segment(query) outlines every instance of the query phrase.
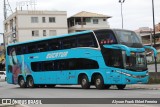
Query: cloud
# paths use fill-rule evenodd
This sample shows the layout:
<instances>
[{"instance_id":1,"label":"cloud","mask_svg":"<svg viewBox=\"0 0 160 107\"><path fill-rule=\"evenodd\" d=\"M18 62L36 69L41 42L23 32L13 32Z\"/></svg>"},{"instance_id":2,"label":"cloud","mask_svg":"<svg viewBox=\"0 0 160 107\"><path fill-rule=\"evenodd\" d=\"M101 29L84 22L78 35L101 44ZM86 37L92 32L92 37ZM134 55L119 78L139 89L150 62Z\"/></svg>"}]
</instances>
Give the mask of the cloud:
<instances>
[{"instance_id":1,"label":"cloud","mask_svg":"<svg viewBox=\"0 0 160 107\"><path fill-rule=\"evenodd\" d=\"M109 19L110 26L114 28L121 28L121 13L120 15L121 6L119 2L118 1L120 0L96 0L98 1L92 0L36 0L37 2L36 9L43 10L58 10L67 11L67 13L68 17L77 13L77 12L84 11L94 12L103 14L113 16L113 17ZM134 30L139 29L137 28L145 26L152 27L152 1L150 0L125 0L125 2L123 4L124 25L124 28ZM154 0L155 8L155 21L156 23L160 22L160 0ZM16 2L25 1L27 0L9 0L10 3L13 10L15 11L16 6ZM1 15L0 18L0 24L1 22L0 28L0 32L3 32L3 15ZM3 14L3 0L0 1L0 5L1 9L0 10L0 14ZM27 9L27 6L23 6L23 9ZM31 6L28 7L31 8Z\"/></svg>"}]
</instances>

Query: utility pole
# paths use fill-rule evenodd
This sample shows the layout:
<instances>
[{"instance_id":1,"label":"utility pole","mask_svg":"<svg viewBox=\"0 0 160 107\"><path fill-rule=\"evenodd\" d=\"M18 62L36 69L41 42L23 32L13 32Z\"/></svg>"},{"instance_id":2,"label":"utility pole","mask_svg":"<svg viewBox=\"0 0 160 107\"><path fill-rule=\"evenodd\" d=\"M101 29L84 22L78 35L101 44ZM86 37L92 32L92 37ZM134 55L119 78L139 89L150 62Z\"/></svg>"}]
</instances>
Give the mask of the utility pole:
<instances>
[{"instance_id":1,"label":"utility pole","mask_svg":"<svg viewBox=\"0 0 160 107\"><path fill-rule=\"evenodd\" d=\"M7 17L7 13L6 4L6 0L4 0L4 19L5 21Z\"/></svg>"},{"instance_id":2,"label":"utility pole","mask_svg":"<svg viewBox=\"0 0 160 107\"><path fill-rule=\"evenodd\" d=\"M4 0L4 9L3 7L4 11L4 20L6 20L7 16L7 15L6 2L6 0ZM1 34L3 35L3 39L4 51L5 49L5 38L4 33L0 33Z\"/></svg>"},{"instance_id":3,"label":"utility pole","mask_svg":"<svg viewBox=\"0 0 160 107\"><path fill-rule=\"evenodd\" d=\"M121 12L122 24L122 30L123 28L123 11L122 8L123 10L122 5L125 1L126 0L119 0L119 3L121 3Z\"/></svg>"},{"instance_id":4,"label":"utility pole","mask_svg":"<svg viewBox=\"0 0 160 107\"><path fill-rule=\"evenodd\" d=\"M4 0L4 20L6 20L7 19L8 11L12 13L13 13L13 12L8 0Z\"/></svg>"},{"instance_id":5,"label":"utility pole","mask_svg":"<svg viewBox=\"0 0 160 107\"><path fill-rule=\"evenodd\" d=\"M155 31L155 21L154 8L154 0L152 0L152 9L153 21L153 34L154 46L153 44L154 48L156 44ZM155 60L155 72L157 72L157 58L155 57L154 56Z\"/></svg>"}]
</instances>

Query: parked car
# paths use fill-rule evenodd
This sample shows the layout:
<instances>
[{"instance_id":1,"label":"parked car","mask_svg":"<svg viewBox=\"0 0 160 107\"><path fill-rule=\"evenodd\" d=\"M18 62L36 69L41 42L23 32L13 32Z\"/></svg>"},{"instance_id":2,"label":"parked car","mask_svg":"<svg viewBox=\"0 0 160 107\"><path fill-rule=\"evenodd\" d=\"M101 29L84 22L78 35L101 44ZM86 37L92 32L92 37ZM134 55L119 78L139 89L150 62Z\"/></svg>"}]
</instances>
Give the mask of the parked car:
<instances>
[{"instance_id":1,"label":"parked car","mask_svg":"<svg viewBox=\"0 0 160 107\"><path fill-rule=\"evenodd\" d=\"M6 81L6 71L0 71L0 82L1 80Z\"/></svg>"}]
</instances>

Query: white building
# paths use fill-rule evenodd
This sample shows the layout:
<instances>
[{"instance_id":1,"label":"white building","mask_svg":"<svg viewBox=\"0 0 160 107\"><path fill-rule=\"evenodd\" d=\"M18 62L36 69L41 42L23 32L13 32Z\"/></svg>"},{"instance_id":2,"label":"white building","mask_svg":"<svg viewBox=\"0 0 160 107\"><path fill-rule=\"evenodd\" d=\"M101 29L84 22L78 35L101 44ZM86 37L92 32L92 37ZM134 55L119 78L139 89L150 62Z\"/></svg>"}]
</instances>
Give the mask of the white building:
<instances>
[{"instance_id":1,"label":"white building","mask_svg":"<svg viewBox=\"0 0 160 107\"><path fill-rule=\"evenodd\" d=\"M5 44L7 45L16 42L21 42L29 40L33 40L38 39L43 37L59 35L68 33L67 22L67 12L65 11L41 11L33 10L35 11L30 11L22 10L24 11L17 10L17 11L8 17L4 22L4 26Z\"/></svg>"},{"instance_id":2,"label":"white building","mask_svg":"<svg viewBox=\"0 0 160 107\"><path fill-rule=\"evenodd\" d=\"M90 30L101 29L105 29L110 27L108 21L109 18L111 18L111 16L109 16L101 14L94 13L83 11L81 12L80 12L72 16L67 19L68 23L68 31L69 33L74 32L76 32L86 30Z\"/></svg>"}]
</instances>

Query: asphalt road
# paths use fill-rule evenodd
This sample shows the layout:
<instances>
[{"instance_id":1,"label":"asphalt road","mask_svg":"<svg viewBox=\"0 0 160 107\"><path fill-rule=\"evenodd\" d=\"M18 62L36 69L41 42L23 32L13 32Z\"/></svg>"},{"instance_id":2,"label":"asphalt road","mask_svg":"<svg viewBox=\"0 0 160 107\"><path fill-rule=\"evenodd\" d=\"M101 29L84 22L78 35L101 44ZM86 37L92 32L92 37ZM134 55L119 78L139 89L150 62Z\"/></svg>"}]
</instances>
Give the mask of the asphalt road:
<instances>
[{"instance_id":1,"label":"asphalt road","mask_svg":"<svg viewBox=\"0 0 160 107\"><path fill-rule=\"evenodd\" d=\"M126 90L116 90L118 89L114 86L111 87L111 89L105 90L97 90L94 86L90 88L92 89L87 90L81 89L82 88L78 85L64 86L59 85L54 88L32 88L34 89L26 88L22 89L17 85L8 84L5 82L0 82L0 98L160 98L160 84L158 85L129 85L124 89ZM52 106L59 107L85 107L83 106L90 107L105 107L107 106L103 104L97 105L98 104L94 105L89 104L85 105L84 104L76 105L72 104L72 105L63 104L61 105L46 105L46 107L54 107ZM135 104L133 104L128 107L157 107L160 105L149 104L151 105L140 104L142 105ZM24 107L42 107L45 105L28 105ZM117 105L110 105L110 107L114 107ZM119 106L121 107L121 106L123 107L128 105L122 105Z\"/></svg>"}]
</instances>

